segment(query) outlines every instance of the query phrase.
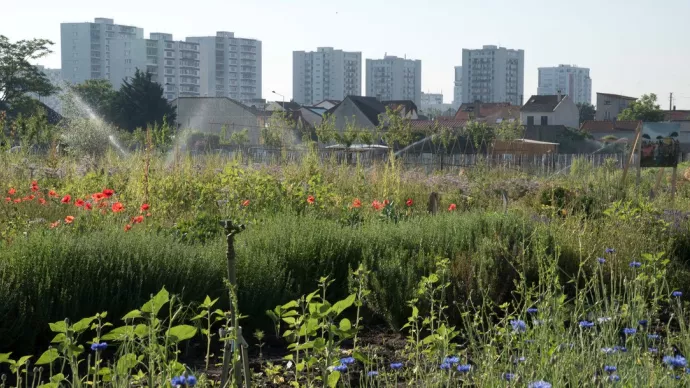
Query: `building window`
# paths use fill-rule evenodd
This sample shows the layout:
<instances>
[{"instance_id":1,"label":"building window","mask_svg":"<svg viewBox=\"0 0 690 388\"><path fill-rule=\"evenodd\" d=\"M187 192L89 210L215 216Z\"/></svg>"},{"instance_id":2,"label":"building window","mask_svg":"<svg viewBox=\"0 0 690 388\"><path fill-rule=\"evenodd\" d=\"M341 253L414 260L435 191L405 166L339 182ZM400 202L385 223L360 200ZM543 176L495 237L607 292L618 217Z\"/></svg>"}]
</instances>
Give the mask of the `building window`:
<instances>
[{"instance_id":1,"label":"building window","mask_svg":"<svg viewBox=\"0 0 690 388\"><path fill-rule=\"evenodd\" d=\"M548 125L548 116L541 116L541 125L544 126Z\"/></svg>"},{"instance_id":2,"label":"building window","mask_svg":"<svg viewBox=\"0 0 690 388\"><path fill-rule=\"evenodd\" d=\"M611 101L609 100L605 100L604 103L604 105L611 105Z\"/></svg>"},{"instance_id":3,"label":"building window","mask_svg":"<svg viewBox=\"0 0 690 388\"><path fill-rule=\"evenodd\" d=\"M529 126L533 126L534 124L534 116L528 116L527 119L527 125Z\"/></svg>"}]
</instances>

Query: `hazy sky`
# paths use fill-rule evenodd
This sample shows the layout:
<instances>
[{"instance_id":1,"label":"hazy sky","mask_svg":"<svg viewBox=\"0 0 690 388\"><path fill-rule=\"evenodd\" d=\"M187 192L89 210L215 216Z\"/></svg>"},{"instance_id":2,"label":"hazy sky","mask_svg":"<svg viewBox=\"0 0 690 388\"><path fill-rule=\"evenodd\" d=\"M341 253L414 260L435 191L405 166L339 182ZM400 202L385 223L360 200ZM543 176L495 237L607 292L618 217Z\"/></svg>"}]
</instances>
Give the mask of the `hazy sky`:
<instances>
[{"instance_id":1,"label":"hazy sky","mask_svg":"<svg viewBox=\"0 0 690 388\"><path fill-rule=\"evenodd\" d=\"M525 95L537 94L537 67L571 64L590 68L594 91L636 96L652 92L657 94L664 110L669 106L669 93L673 91L678 109L690 109L690 0L577 0L568 2L539 0L437 0L433 1L331 0L244 0L145 1L124 0L101 2L90 0L2 0L2 21L0 33L14 40L40 37L55 41L53 54L39 62L47 67L60 68L60 23L93 21L94 17L114 18L115 23L143 27L146 38L150 32L171 32L176 40L182 40L187 36L215 35L215 31L230 31L241 37L257 38L263 42L263 98L281 100L270 92L274 90L289 98L292 94L292 50L311 51L323 45L363 53L363 66L366 58L381 58L386 54L422 60L422 88L424 92L443 92L445 101L452 102L454 66L461 65L462 48L477 48L490 44L525 50Z\"/></svg>"}]
</instances>

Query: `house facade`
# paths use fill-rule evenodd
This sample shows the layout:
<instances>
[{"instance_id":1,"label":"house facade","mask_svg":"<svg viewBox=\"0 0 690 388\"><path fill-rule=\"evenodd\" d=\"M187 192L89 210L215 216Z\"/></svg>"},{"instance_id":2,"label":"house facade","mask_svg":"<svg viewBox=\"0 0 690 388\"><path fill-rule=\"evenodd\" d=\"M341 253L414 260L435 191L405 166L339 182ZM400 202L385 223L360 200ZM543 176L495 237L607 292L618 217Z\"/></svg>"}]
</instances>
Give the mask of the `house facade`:
<instances>
[{"instance_id":1,"label":"house facade","mask_svg":"<svg viewBox=\"0 0 690 388\"><path fill-rule=\"evenodd\" d=\"M249 145L256 145L260 144L260 128L263 121L259 119L263 117L261 113L235 100L225 97L180 97L170 103L176 108L177 116L177 129L186 129L199 132L220 134L225 126L227 136L235 132L241 131L246 128L249 133Z\"/></svg>"},{"instance_id":2,"label":"house facade","mask_svg":"<svg viewBox=\"0 0 690 388\"><path fill-rule=\"evenodd\" d=\"M557 95L533 95L520 110L520 122L526 126L537 126L562 125L571 128L579 128L579 111L576 105L569 96Z\"/></svg>"},{"instance_id":3,"label":"house facade","mask_svg":"<svg viewBox=\"0 0 690 388\"><path fill-rule=\"evenodd\" d=\"M629 106L631 102L638 100L634 97L631 97L613 94L603 93L597 93L596 109L595 120L616 120L619 114Z\"/></svg>"}]
</instances>

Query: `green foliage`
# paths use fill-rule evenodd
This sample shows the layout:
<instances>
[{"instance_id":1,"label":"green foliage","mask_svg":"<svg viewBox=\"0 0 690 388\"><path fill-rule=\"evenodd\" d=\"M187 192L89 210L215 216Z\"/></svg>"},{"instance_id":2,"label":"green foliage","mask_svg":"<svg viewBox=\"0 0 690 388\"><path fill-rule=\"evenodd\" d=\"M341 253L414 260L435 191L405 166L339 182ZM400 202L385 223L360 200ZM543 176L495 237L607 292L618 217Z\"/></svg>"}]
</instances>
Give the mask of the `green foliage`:
<instances>
[{"instance_id":1,"label":"green foliage","mask_svg":"<svg viewBox=\"0 0 690 388\"><path fill-rule=\"evenodd\" d=\"M590 120L594 120L596 112L595 108L592 104L586 103L578 103L577 105L579 113L579 123L581 124L585 121Z\"/></svg>"},{"instance_id":2,"label":"green foliage","mask_svg":"<svg viewBox=\"0 0 690 388\"><path fill-rule=\"evenodd\" d=\"M11 116L14 116L15 109L26 104L31 98L27 93L35 93L41 96L48 96L56 92L57 88L51 84L46 75L30 62L41 58L51 53L50 46L54 43L45 39L22 40L12 43L6 36L0 35L0 111L9 111Z\"/></svg>"},{"instance_id":3,"label":"green foliage","mask_svg":"<svg viewBox=\"0 0 690 388\"><path fill-rule=\"evenodd\" d=\"M274 148L286 147L293 144L295 139L295 133L294 132L295 124L291 119L289 113L285 111L275 111L270 117L266 123L261 129L260 133L263 144Z\"/></svg>"},{"instance_id":4,"label":"green foliage","mask_svg":"<svg viewBox=\"0 0 690 388\"><path fill-rule=\"evenodd\" d=\"M378 129L382 134L383 140L390 146L396 146L404 147L412 143L415 139L415 135L412 128L411 123L409 118L403 116L403 105L393 108L386 106L386 112L379 117L380 124Z\"/></svg>"},{"instance_id":5,"label":"green foliage","mask_svg":"<svg viewBox=\"0 0 690 388\"><path fill-rule=\"evenodd\" d=\"M656 122L663 121L664 116L662 111L657 103L657 98L656 94L652 93L650 94L646 94L636 101L633 102L618 115L618 120L641 120L645 122Z\"/></svg>"},{"instance_id":6,"label":"green foliage","mask_svg":"<svg viewBox=\"0 0 690 388\"><path fill-rule=\"evenodd\" d=\"M113 104L117 93L113 88L110 81L101 79L91 79L79 84L70 86L70 93L66 93L63 97L63 109L68 112L80 112L82 108L73 97L77 97L92 110L95 115L108 122L114 122L114 117Z\"/></svg>"},{"instance_id":7,"label":"green foliage","mask_svg":"<svg viewBox=\"0 0 690 388\"><path fill-rule=\"evenodd\" d=\"M122 85L115 95L113 101L113 114L112 118L115 124L121 128L131 132L138 128L144 128L155 123L162 124L166 119L170 122L174 122L176 118L175 108L164 98L162 86L152 80L152 76L149 72L144 73L137 69L134 78L124 80Z\"/></svg>"}]
</instances>

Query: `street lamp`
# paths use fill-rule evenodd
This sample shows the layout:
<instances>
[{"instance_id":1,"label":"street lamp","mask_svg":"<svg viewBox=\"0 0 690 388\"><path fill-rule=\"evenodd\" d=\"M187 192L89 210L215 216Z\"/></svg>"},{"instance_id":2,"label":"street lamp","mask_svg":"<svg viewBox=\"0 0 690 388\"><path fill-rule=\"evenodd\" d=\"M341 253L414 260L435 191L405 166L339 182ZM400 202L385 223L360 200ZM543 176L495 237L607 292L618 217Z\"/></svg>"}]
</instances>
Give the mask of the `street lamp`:
<instances>
[{"instance_id":1,"label":"street lamp","mask_svg":"<svg viewBox=\"0 0 690 388\"><path fill-rule=\"evenodd\" d=\"M272 91L272 93L278 95L282 97L283 107L285 110L285 96L281 94L276 92L277 91Z\"/></svg>"}]
</instances>

